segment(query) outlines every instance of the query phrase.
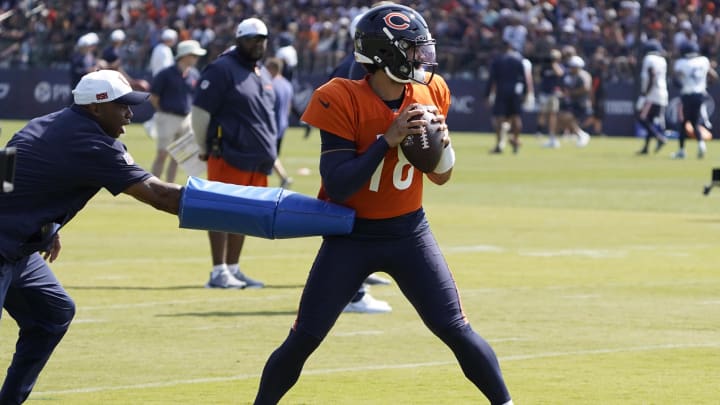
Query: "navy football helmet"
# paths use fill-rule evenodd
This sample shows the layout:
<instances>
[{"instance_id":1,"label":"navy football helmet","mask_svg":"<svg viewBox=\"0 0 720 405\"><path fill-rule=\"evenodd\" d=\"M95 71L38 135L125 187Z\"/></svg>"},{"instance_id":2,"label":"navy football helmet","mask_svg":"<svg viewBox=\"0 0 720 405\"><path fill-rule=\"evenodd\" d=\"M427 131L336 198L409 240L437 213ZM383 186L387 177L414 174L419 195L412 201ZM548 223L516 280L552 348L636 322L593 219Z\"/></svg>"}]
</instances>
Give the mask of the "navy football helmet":
<instances>
[{"instance_id":1,"label":"navy football helmet","mask_svg":"<svg viewBox=\"0 0 720 405\"><path fill-rule=\"evenodd\" d=\"M372 65L384 70L392 80L401 83L406 83L413 81L423 84L428 84L432 80L437 66L434 40L423 17L416 11L406 6L395 4L374 7L367 11L357 23L354 40L355 52L355 60L359 63Z\"/></svg>"},{"instance_id":2,"label":"navy football helmet","mask_svg":"<svg viewBox=\"0 0 720 405\"><path fill-rule=\"evenodd\" d=\"M644 50L645 54L647 54L653 52L659 54L664 52L663 48L660 42L656 39L651 39L644 43Z\"/></svg>"},{"instance_id":3,"label":"navy football helmet","mask_svg":"<svg viewBox=\"0 0 720 405\"><path fill-rule=\"evenodd\" d=\"M699 48L696 42L692 41L684 41L680 46L679 50L681 55L685 56L685 57L694 55L699 54Z\"/></svg>"}]
</instances>

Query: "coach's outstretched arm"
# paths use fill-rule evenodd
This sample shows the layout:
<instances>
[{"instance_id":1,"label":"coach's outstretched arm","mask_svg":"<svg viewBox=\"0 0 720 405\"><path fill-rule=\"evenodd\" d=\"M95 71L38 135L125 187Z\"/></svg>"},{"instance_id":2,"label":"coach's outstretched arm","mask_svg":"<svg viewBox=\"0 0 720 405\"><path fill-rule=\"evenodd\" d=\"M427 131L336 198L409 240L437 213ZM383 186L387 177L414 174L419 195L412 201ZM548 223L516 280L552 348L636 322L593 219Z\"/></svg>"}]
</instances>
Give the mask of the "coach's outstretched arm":
<instances>
[{"instance_id":1,"label":"coach's outstretched arm","mask_svg":"<svg viewBox=\"0 0 720 405\"><path fill-rule=\"evenodd\" d=\"M182 186L172 183L165 182L154 176L145 180L134 184L127 188L124 193L128 194L140 201L152 206L157 209L173 214L177 215L179 211L180 199L182 195Z\"/></svg>"}]
</instances>

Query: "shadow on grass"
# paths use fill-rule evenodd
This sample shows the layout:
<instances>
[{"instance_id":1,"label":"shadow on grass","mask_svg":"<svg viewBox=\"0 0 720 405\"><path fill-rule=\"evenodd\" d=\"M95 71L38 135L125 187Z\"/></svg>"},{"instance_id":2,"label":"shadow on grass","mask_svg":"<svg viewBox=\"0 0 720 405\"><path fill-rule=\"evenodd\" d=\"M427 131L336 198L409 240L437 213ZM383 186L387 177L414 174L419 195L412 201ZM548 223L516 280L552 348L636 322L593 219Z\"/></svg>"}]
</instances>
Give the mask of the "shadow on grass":
<instances>
[{"instance_id":1,"label":"shadow on grass","mask_svg":"<svg viewBox=\"0 0 720 405\"><path fill-rule=\"evenodd\" d=\"M120 291L125 290L136 290L141 291L145 290L152 291L190 290L207 289L202 285L187 285L165 286L82 286L62 285L67 290L106 290L111 291L116 290ZM266 285L262 290L302 289L305 286L301 284L294 284L290 285Z\"/></svg>"},{"instance_id":2,"label":"shadow on grass","mask_svg":"<svg viewBox=\"0 0 720 405\"><path fill-rule=\"evenodd\" d=\"M219 311L199 312L164 314L155 315L157 317L228 317L251 316L287 316L296 315L298 311L284 311L281 310L277 311Z\"/></svg>"}]
</instances>

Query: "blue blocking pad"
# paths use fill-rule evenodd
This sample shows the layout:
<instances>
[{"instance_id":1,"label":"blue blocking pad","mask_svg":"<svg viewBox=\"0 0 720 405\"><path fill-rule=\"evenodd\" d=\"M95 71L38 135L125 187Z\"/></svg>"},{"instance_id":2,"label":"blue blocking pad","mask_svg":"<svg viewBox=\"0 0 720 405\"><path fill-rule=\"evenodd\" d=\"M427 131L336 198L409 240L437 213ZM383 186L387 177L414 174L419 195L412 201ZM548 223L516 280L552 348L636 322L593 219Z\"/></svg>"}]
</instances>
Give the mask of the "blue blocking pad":
<instances>
[{"instance_id":1,"label":"blue blocking pad","mask_svg":"<svg viewBox=\"0 0 720 405\"><path fill-rule=\"evenodd\" d=\"M181 228L197 229L242 234L270 239L328 235L340 235L350 233L354 224L355 210L277 187L263 187L243 186L205 180L190 176L181 198L179 216Z\"/></svg>"}]
</instances>

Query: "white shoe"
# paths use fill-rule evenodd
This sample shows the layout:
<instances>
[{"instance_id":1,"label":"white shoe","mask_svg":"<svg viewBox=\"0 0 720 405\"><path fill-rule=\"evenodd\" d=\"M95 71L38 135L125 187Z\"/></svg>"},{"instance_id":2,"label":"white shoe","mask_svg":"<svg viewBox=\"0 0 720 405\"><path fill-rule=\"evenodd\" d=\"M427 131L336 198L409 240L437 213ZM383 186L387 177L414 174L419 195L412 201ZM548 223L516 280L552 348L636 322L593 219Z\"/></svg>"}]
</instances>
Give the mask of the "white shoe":
<instances>
[{"instance_id":1,"label":"white shoe","mask_svg":"<svg viewBox=\"0 0 720 405\"><path fill-rule=\"evenodd\" d=\"M378 300L372 297L369 293L365 292L364 296L359 301L355 302L349 302L342 312L359 313L366 313L370 314L377 313L387 313L392 311L392 309L388 303L384 301Z\"/></svg>"},{"instance_id":2,"label":"white shoe","mask_svg":"<svg viewBox=\"0 0 720 405\"><path fill-rule=\"evenodd\" d=\"M235 279L245 284L247 288L259 289L265 287L264 283L258 280L253 279L245 275L239 270L236 272L229 272Z\"/></svg>"},{"instance_id":3,"label":"white shoe","mask_svg":"<svg viewBox=\"0 0 720 405\"><path fill-rule=\"evenodd\" d=\"M685 158L685 154L684 150L678 150L678 151L672 154L671 153L671 158L674 159L680 160Z\"/></svg>"},{"instance_id":4,"label":"white shoe","mask_svg":"<svg viewBox=\"0 0 720 405\"><path fill-rule=\"evenodd\" d=\"M214 271L210 273L210 278L204 287L209 288L241 289L247 286L246 282L238 280L227 270L219 271L218 272Z\"/></svg>"},{"instance_id":5,"label":"white shoe","mask_svg":"<svg viewBox=\"0 0 720 405\"><path fill-rule=\"evenodd\" d=\"M706 151L706 145L704 141L700 141L699 143L698 141L698 153L697 155L698 159L702 159L705 155Z\"/></svg>"},{"instance_id":6,"label":"white shoe","mask_svg":"<svg viewBox=\"0 0 720 405\"><path fill-rule=\"evenodd\" d=\"M369 275L364 282L364 284L371 285L389 285L392 283L389 279L379 276L374 273L370 275Z\"/></svg>"},{"instance_id":7,"label":"white shoe","mask_svg":"<svg viewBox=\"0 0 720 405\"><path fill-rule=\"evenodd\" d=\"M577 147L584 147L588 145L590 141L590 135L584 131L582 131L578 133L578 138L576 143Z\"/></svg>"},{"instance_id":8,"label":"white shoe","mask_svg":"<svg viewBox=\"0 0 720 405\"><path fill-rule=\"evenodd\" d=\"M560 148L561 145L560 144L559 140L555 138L551 139L550 139L542 145L544 146L542 147L549 148Z\"/></svg>"}]
</instances>

